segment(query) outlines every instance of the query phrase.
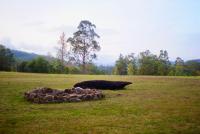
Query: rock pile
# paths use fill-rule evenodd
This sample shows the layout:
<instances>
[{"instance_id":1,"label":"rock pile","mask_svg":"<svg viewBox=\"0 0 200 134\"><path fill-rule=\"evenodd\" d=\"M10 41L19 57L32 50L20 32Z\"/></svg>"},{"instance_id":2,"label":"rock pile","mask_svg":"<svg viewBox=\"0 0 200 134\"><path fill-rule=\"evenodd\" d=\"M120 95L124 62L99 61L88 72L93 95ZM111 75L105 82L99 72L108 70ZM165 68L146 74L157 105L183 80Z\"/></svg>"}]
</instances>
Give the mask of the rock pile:
<instances>
[{"instance_id":1,"label":"rock pile","mask_svg":"<svg viewBox=\"0 0 200 134\"><path fill-rule=\"evenodd\" d=\"M77 102L89 100L96 100L104 98L104 96L100 90L92 89L83 89L79 87L74 88L70 89L65 89L64 91L60 90L43 87L39 87L41 88L36 88L31 91L25 92L24 95L25 99L34 103L53 103L70 102Z\"/></svg>"}]
</instances>

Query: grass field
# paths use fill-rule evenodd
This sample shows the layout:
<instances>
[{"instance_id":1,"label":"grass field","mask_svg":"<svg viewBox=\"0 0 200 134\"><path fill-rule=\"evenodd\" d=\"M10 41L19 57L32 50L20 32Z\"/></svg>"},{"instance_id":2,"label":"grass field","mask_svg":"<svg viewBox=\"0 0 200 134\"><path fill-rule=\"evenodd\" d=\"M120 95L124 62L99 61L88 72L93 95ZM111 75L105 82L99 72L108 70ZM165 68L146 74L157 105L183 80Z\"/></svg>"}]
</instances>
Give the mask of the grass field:
<instances>
[{"instance_id":1,"label":"grass field","mask_svg":"<svg viewBox=\"0 0 200 134\"><path fill-rule=\"evenodd\" d=\"M113 76L81 75L40 74L14 73L0 72L0 134L18 133L19 134L42 134L46 133L51 134L83 134L81 133L90 134L103 133L118 134L118 133L125 134L170 134L174 133L183 134L200 134L200 77L167 77L145 76ZM89 80L92 79L121 80L134 82L132 85L127 86L125 90L112 91L110 90L103 90L106 96L104 100L86 102L72 103L48 104L33 104L26 101L23 97L24 92L35 87L43 86L60 89L71 88L74 83L84 80Z\"/></svg>"}]
</instances>

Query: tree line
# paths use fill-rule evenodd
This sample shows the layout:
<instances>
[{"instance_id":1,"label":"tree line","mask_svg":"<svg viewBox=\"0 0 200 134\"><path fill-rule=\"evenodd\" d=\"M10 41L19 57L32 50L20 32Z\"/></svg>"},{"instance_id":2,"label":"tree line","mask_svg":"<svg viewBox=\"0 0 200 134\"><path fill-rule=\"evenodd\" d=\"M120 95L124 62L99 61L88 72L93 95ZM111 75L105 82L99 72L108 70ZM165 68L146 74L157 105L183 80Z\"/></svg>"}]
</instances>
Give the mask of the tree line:
<instances>
[{"instance_id":1,"label":"tree line","mask_svg":"<svg viewBox=\"0 0 200 134\"><path fill-rule=\"evenodd\" d=\"M16 58L9 48L7 48L4 46L0 44L0 71L12 71L23 72L42 73L55 73L75 74L80 74L82 73L81 66L73 65L63 65L61 61L59 59L50 57L44 57L40 56L34 59L27 61L22 61ZM107 74L109 73L105 71L107 70L105 66L96 66L95 64L92 63L85 65L85 70L86 70L88 74Z\"/></svg>"},{"instance_id":2,"label":"tree line","mask_svg":"<svg viewBox=\"0 0 200 134\"><path fill-rule=\"evenodd\" d=\"M136 55L133 53L124 56L121 54L116 62L112 73L115 75L155 75L168 76L166 75L173 76L195 76L200 75L200 63L195 61L189 61L185 62L179 57L176 58L175 63L169 61L169 59L168 52L165 50L160 50L160 54L158 56L154 54L153 54L148 50L147 50L143 52L140 52L138 56L134 56Z\"/></svg>"},{"instance_id":3,"label":"tree line","mask_svg":"<svg viewBox=\"0 0 200 134\"><path fill-rule=\"evenodd\" d=\"M133 53L123 56L121 53L113 68L104 66L96 66L92 61L97 58L96 52L100 51L101 48L97 40L100 36L95 32L96 26L88 20L82 20L79 24L76 32L74 32L72 37L66 37L64 31L60 36L58 41L57 52L57 58L51 58L39 57L35 59L28 61L22 61L16 60L11 51L7 48L0 44L0 70L9 71L29 72L40 73L59 73L82 74L103 74L126 75L164 75L181 76L200 75L200 63L191 61L184 62L179 56L174 63L170 62L169 59L168 52L165 50L161 50L159 55L152 54L149 50L140 53L137 57Z\"/></svg>"},{"instance_id":4,"label":"tree line","mask_svg":"<svg viewBox=\"0 0 200 134\"><path fill-rule=\"evenodd\" d=\"M85 65L85 71L88 74L104 74L125 75L158 75L167 76L165 75L174 76L195 76L200 75L200 63L195 61L188 61L184 62L180 57L177 57L175 62L170 62L169 60L168 51L161 50L159 55L152 54L149 50L142 52L137 56L133 53L124 56L121 54L116 62L114 67L108 66L97 66L93 63L89 63ZM23 61L16 59L12 53L9 48L7 48L0 44L0 71L13 71L22 72L45 73L54 73L77 74L82 74L82 66L73 64L63 65L61 60L57 58L43 57L38 57L34 59L27 61Z\"/></svg>"}]
</instances>

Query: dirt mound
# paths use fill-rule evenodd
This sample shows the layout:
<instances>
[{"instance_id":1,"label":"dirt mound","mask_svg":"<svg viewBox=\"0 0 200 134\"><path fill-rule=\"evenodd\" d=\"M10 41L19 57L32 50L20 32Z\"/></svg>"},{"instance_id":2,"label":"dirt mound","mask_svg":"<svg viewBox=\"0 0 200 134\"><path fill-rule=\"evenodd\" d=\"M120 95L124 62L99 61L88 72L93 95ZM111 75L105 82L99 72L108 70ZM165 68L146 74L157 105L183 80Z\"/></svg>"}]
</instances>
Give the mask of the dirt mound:
<instances>
[{"instance_id":1,"label":"dirt mound","mask_svg":"<svg viewBox=\"0 0 200 134\"><path fill-rule=\"evenodd\" d=\"M31 91L25 92L24 95L25 99L26 99L31 102L36 103L53 103L70 102L77 102L91 100L96 100L104 98L104 96L100 90L92 89L83 89L79 87L78 87L71 89L65 89L64 91L60 90L43 87L39 87L41 88L36 88Z\"/></svg>"}]
</instances>

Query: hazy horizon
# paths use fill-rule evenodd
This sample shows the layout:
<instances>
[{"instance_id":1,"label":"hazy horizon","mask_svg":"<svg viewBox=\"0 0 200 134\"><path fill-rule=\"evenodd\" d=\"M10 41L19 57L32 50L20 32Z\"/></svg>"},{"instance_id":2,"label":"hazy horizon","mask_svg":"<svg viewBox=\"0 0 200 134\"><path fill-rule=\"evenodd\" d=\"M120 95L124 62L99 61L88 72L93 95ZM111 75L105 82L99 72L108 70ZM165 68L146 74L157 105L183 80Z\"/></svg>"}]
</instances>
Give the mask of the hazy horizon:
<instances>
[{"instance_id":1,"label":"hazy horizon","mask_svg":"<svg viewBox=\"0 0 200 134\"><path fill-rule=\"evenodd\" d=\"M41 1L37 0L20 0L16 1L6 0L0 0L0 14L1 18L0 25L0 44L2 44L9 48L46 55L49 53L55 55L58 40L61 33L65 32L67 37L70 37L77 29L78 24L82 20L89 20L97 26L96 32L102 37L98 40L102 49L97 53L98 57L97 63L110 64L114 62L118 57L120 53L124 54L135 53L137 54L148 49L153 53L158 54L161 49L169 51L170 60L174 60L178 56L186 60L200 58L200 24L200 1L192 0L193 1L183 0L165 0L161 1L157 0L126 0L120 1L108 0L104 1L88 0L83 1L79 0L60 0L56 1L52 0L45 0Z\"/></svg>"}]
</instances>

